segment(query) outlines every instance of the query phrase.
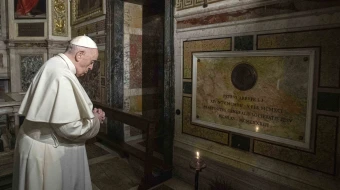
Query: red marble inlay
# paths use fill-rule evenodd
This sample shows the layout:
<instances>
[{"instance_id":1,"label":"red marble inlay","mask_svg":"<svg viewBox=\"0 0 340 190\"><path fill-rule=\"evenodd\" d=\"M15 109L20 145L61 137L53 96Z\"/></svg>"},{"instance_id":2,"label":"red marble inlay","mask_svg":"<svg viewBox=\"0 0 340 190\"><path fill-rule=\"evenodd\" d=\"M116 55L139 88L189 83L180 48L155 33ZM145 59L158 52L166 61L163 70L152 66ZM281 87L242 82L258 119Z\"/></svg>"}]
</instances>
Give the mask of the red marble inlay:
<instances>
[{"instance_id":1,"label":"red marble inlay","mask_svg":"<svg viewBox=\"0 0 340 190\"><path fill-rule=\"evenodd\" d=\"M142 88L142 36L140 35L130 35L130 89L138 88Z\"/></svg>"},{"instance_id":2,"label":"red marble inlay","mask_svg":"<svg viewBox=\"0 0 340 190\"><path fill-rule=\"evenodd\" d=\"M340 6L340 1L315 1L313 2L305 0L302 0L298 2L291 1L289 2L275 4L266 6L262 6L233 12L229 12L218 14L189 19L177 22L177 29L181 29L199 26L222 23L227 22L244 20L282 14L312 10L336 6Z\"/></svg>"}]
</instances>

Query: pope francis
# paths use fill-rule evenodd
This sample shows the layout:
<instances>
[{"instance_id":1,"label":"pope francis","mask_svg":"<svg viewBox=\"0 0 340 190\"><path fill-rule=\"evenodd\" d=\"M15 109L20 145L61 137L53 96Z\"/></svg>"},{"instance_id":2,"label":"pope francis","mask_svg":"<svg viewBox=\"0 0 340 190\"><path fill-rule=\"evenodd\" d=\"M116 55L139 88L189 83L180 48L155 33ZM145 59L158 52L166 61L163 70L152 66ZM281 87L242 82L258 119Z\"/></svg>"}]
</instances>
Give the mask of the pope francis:
<instances>
[{"instance_id":1,"label":"pope francis","mask_svg":"<svg viewBox=\"0 0 340 190\"><path fill-rule=\"evenodd\" d=\"M98 50L95 42L86 36L78 36L72 40L65 53L62 53L48 60L39 70L33 80L24 98L18 113L26 117L20 128L16 144L14 160L13 190L83 190L92 189L88 163L85 147L85 141L95 136L99 132L100 124L105 118L105 113L100 109L93 108L93 105L77 78L85 74L92 68L98 57Z\"/></svg>"}]
</instances>

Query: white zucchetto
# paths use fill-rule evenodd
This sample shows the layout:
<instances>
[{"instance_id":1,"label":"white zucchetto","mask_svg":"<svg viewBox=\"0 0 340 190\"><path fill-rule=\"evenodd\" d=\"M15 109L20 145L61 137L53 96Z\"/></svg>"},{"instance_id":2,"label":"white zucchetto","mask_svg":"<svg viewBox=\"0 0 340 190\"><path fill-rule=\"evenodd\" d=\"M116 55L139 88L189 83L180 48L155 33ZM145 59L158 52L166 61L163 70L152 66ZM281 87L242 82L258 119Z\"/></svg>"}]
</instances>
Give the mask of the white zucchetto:
<instances>
[{"instance_id":1,"label":"white zucchetto","mask_svg":"<svg viewBox=\"0 0 340 190\"><path fill-rule=\"evenodd\" d=\"M70 41L70 44L74 44L75 45L84 47L89 48L96 48L97 50L97 46L96 44L92 39L87 36L83 35L85 36L80 36L76 37Z\"/></svg>"}]
</instances>

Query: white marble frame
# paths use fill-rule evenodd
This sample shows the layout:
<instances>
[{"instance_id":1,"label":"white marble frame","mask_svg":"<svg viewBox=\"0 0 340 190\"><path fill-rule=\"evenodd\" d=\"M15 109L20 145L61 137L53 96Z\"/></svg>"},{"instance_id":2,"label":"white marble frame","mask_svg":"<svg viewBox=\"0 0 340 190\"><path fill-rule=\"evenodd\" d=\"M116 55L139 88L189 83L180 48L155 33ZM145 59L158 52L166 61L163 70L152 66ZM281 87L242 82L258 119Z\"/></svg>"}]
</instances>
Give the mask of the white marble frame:
<instances>
[{"instance_id":1,"label":"white marble frame","mask_svg":"<svg viewBox=\"0 0 340 190\"><path fill-rule=\"evenodd\" d=\"M209 127L214 128L225 131L231 131L236 133L243 134L249 136L263 139L285 144L292 146L308 149L311 147L311 141L312 117L313 96L314 78L314 68L316 64L315 62L316 50L312 49L306 50L305 48L300 50L277 50L259 51L237 52L207 52L193 53L192 80L192 110L191 119L192 123ZM264 134L242 129L206 121L201 120L195 117L197 115L196 111L197 79L197 60L200 58L212 58L235 57L264 56L293 56L295 55L301 55L309 57L308 84L307 100L306 117L305 135L304 142L297 141L275 136Z\"/></svg>"},{"instance_id":2,"label":"white marble frame","mask_svg":"<svg viewBox=\"0 0 340 190\"><path fill-rule=\"evenodd\" d=\"M49 9L47 7L46 12L46 18L42 19L15 19L14 12L15 11L8 11L8 20L12 21L12 23L8 25L8 36L10 40L31 40L29 41L38 40L43 40L47 38L47 24L48 26L47 20L49 19L50 15ZM18 24L20 23L44 23L44 36L34 37L25 36L21 37L18 36ZM14 10L14 0L10 1L8 1L8 10Z\"/></svg>"}]
</instances>

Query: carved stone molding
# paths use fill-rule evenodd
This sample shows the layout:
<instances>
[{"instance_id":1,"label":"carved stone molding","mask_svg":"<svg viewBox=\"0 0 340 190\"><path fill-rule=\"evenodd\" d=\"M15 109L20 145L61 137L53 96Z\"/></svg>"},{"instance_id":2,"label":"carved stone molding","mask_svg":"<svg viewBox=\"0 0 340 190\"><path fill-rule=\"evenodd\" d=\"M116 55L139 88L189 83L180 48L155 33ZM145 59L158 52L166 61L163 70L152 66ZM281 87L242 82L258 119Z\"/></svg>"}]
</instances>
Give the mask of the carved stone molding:
<instances>
[{"instance_id":1,"label":"carved stone molding","mask_svg":"<svg viewBox=\"0 0 340 190\"><path fill-rule=\"evenodd\" d=\"M68 45L69 41L53 41L49 40L48 42L47 40L48 48L64 48L65 48L65 50Z\"/></svg>"},{"instance_id":2,"label":"carved stone molding","mask_svg":"<svg viewBox=\"0 0 340 190\"><path fill-rule=\"evenodd\" d=\"M47 41L6 41L8 48L34 48L32 47L39 48L43 48L47 47Z\"/></svg>"}]
</instances>

